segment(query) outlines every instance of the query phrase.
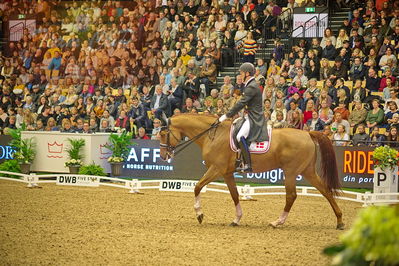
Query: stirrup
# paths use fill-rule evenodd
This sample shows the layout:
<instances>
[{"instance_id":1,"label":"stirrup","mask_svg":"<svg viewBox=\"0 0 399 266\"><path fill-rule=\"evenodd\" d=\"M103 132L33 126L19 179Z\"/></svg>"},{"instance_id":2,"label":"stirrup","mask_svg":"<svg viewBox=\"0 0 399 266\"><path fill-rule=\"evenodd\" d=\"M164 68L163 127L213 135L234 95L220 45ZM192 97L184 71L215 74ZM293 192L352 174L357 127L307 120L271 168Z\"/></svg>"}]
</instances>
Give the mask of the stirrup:
<instances>
[{"instance_id":1,"label":"stirrup","mask_svg":"<svg viewBox=\"0 0 399 266\"><path fill-rule=\"evenodd\" d=\"M252 168L249 164L245 164L242 166L240 166L236 168L237 173L238 172L241 172L245 173L252 172Z\"/></svg>"},{"instance_id":2,"label":"stirrup","mask_svg":"<svg viewBox=\"0 0 399 266\"><path fill-rule=\"evenodd\" d=\"M237 158L235 162L235 167L237 170L240 166L242 162L242 160L238 158Z\"/></svg>"}]
</instances>

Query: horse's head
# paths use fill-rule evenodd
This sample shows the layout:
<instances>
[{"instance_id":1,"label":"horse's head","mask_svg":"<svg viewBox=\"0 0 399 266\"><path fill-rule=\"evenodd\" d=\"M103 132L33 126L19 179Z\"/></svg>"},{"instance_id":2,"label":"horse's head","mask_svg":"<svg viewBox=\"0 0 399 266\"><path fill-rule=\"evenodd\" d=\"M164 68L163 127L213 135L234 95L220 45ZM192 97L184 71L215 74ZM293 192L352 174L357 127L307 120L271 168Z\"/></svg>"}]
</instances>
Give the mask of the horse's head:
<instances>
[{"instance_id":1,"label":"horse's head","mask_svg":"<svg viewBox=\"0 0 399 266\"><path fill-rule=\"evenodd\" d=\"M160 155L161 159L166 160L173 158L175 149L178 144L182 138L180 131L171 126L170 118L169 120L168 118L167 124L161 128L161 130L159 134L160 146Z\"/></svg>"}]
</instances>

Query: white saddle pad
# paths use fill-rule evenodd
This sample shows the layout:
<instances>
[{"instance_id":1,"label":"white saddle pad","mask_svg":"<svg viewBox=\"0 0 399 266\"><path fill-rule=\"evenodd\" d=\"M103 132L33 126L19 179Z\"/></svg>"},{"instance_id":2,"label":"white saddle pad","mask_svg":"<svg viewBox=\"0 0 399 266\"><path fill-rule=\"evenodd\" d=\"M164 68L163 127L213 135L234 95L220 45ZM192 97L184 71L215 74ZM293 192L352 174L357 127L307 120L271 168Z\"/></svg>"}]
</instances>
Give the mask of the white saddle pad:
<instances>
[{"instance_id":1,"label":"white saddle pad","mask_svg":"<svg viewBox=\"0 0 399 266\"><path fill-rule=\"evenodd\" d=\"M250 153L254 153L258 154L265 153L270 149L270 146L272 138L272 127L268 126L268 133L269 139L268 141L258 142L252 142L250 145L249 149ZM233 126L232 124L230 131L230 146L233 152L238 152L239 149L235 146L233 139Z\"/></svg>"}]
</instances>

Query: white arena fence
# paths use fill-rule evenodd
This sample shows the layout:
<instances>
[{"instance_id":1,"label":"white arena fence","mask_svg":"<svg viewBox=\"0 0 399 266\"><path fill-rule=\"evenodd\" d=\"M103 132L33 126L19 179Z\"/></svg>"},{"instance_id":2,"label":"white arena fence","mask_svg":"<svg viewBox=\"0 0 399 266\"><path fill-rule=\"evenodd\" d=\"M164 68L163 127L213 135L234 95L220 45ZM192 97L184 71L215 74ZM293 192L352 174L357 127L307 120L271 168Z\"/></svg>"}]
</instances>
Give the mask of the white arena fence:
<instances>
[{"instance_id":1,"label":"white arena fence","mask_svg":"<svg viewBox=\"0 0 399 266\"><path fill-rule=\"evenodd\" d=\"M125 189L130 193L140 193L144 190L153 189L164 191L171 191L192 192L195 186L198 181L188 180L148 180L130 179L99 176L90 176L74 174L52 174L38 175L33 173L29 175L18 173L4 171L0 171L0 180L5 180L26 183L29 188L37 187L41 184L50 183L54 183L58 185L66 185L91 187L106 186ZM342 191L341 195L337 197L338 199L361 203L365 206L373 205L394 204L399 204L399 193L377 193L367 192L363 193L348 191ZM286 195L284 186L255 186L246 185L242 186L237 186L237 188L242 200L254 200L254 196L282 195ZM297 195L317 197L323 197L315 187L297 186ZM225 183L211 182L209 185L203 188L202 192L210 191L230 194ZM17 176L20 178L1 177L5 175L12 175Z\"/></svg>"}]
</instances>

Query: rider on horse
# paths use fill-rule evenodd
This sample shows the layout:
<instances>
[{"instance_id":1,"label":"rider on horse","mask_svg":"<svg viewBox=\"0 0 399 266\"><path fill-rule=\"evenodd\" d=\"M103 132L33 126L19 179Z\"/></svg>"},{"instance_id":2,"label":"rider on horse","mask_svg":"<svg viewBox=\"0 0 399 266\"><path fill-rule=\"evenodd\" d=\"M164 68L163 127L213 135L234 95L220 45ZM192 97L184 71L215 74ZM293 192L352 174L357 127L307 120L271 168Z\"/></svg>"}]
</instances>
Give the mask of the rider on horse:
<instances>
[{"instance_id":1,"label":"rider on horse","mask_svg":"<svg viewBox=\"0 0 399 266\"><path fill-rule=\"evenodd\" d=\"M235 170L242 172L251 172L252 170L249 146L252 142L260 142L268 140L267 129L265 126L265 119L263 114L262 95L261 91L254 77L255 71L255 66L251 63L244 63L239 67L240 74L243 78L245 85L241 99L224 115L219 118L220 123L221 122L236 115L239 111L245 108L244 117L245 121L242 126L237 135L237 139L244 162L242 167L239 167Z\"/></svg>"}]
</instances>

